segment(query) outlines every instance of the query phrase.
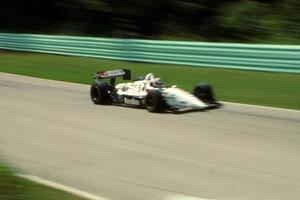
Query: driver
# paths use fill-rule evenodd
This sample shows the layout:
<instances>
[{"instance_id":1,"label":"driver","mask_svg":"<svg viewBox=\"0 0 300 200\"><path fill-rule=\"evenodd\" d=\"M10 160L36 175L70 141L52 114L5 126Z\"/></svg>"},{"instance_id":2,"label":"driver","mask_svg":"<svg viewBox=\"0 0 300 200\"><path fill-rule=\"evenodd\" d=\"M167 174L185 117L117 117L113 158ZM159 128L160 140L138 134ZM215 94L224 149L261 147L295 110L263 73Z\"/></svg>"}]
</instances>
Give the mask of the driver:
<instances>
[{"instance_id":1,"label":"driver","mask_svg":"<svg viewBox=\"0 0 300 200\"><path fill-rule=\"evenodd\" d=\"M163 83L160 78L157 78L153 80L153 82L152 80L150 84L152 87L159 88L163 87Z\"/></svg>"}]
</instances>

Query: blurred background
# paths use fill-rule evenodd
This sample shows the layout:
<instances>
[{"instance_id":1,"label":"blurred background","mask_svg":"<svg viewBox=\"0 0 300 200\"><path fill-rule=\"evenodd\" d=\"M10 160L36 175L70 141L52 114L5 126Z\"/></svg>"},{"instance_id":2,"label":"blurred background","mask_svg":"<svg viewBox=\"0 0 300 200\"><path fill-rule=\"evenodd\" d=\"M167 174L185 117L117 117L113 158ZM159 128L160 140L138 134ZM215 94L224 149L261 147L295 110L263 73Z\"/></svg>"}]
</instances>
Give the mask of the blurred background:
<instances>
[{"instance_id":1,"label":"blurred background","mask_svg":"<svg viewBox=\"0 0 300 200\"><path fill-rule=\"evenodd\" d=\"M261 43L284 43L289 44L300 43L300 0L150 0L129 0L125 1L119 0L44 0L40 1L30 0L23 1L11 0L2 0L0 4L0 32L13 32L32 33L73 35L96 36L120 38L134 38L203 41L230 42Z\"/></svg>"}]
</instances>

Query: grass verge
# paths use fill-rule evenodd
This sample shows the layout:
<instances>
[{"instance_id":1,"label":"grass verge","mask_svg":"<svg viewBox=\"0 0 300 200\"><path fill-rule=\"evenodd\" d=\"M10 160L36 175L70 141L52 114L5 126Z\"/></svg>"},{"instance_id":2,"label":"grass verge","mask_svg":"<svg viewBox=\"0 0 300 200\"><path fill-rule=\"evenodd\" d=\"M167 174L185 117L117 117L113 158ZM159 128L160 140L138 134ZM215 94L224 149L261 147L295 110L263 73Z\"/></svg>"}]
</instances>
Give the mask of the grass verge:
<instances>
[{"instance_id":1,"label":"grass verge","mask_svg":"<svg viewBox=\"0 0 300 200\"><path fill-rule=\"evenodd\" d=\"M3 200L84 200L84 199L68 193L48 187L29 181L19 177L15 176L14 172L2 162L0 160L0 199Z\"/></svg>"},{"instance_id":2,"label":"grass verge","mask_svg":"<svg viewBox=\"0 0 300 200\"><path fill-rule=\"evenodd\" d=\"M191 91L194 85L200 82L207 82L212 85L219 100L269 106L296 109L300 110L300 94L299 90L300 80L300 75L296 74L280 73L260 72L199 67L194 67L179 65L171 65L120 61L104 59L99 59L82 57L64 56L35 53L30 53L7 51L0 51L0 72L5 72L43 78L87 84L91 83L92 74L96 71L120 68L127 68L132 70L133 77L151 72L157 76L162 78L166 84L175 84L184 89Z\"/></svg>"}]
</instances>

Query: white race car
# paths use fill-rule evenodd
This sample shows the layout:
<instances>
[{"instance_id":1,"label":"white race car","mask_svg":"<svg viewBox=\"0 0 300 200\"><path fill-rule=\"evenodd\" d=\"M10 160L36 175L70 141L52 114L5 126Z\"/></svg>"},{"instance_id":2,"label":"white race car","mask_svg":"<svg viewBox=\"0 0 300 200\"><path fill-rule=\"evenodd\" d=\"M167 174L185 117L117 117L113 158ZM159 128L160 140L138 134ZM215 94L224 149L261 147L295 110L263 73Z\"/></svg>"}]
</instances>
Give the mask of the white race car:
<instances>
[{"instance_id":1,"label":"white race car","mask_svg":"<svg viewBox=\"0 0 300 200\"><path fill-rule=\"evenodd\" d=\"M188 92L178 88L174 85L168 87L164 85L160 78L156 78L151 72L144 77L140 77L132 82L115 84L115 77L123 77L123 80L131 80L131 75L130 70L122 69L118 69L120 70L104 71L95 73L94 78L94 82L91 86L90 92L91 100L96 104L109 105L113 104L133 107L146 108L151 112L163 112L167 111L176 112L183 112L197 110L202 110L220 107L220 103L215 101L212 89L208 84L204 83L197 84L194 89L192 94ZM111 79L108 83L104 79Z\"/></svg>"}]
</instances>

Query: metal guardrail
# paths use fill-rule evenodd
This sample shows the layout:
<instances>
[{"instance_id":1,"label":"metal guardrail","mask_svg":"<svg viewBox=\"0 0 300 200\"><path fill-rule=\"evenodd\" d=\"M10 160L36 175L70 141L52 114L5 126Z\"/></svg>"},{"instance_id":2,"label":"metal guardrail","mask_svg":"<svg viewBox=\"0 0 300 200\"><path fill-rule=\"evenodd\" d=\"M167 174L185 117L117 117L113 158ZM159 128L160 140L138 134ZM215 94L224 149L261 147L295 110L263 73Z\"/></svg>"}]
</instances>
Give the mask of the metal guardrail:
<instances>
[{"instance_id":1,"label":"metal guardrail","mask_svg":"<svg viewBox=\"0 0 300 200\"><path fill-rule=\"evenodd\" d=\"M4 49L57 54L103 58L123 60L170 64L180 64L196 66L224 68L279 72L300 73L300 46L292 45L272 45L250 44L215 43L199 42L166 41L152 40L116 39L85 37L27 34L0 33L0 49Z\"/></svg>"}]
</instances>

